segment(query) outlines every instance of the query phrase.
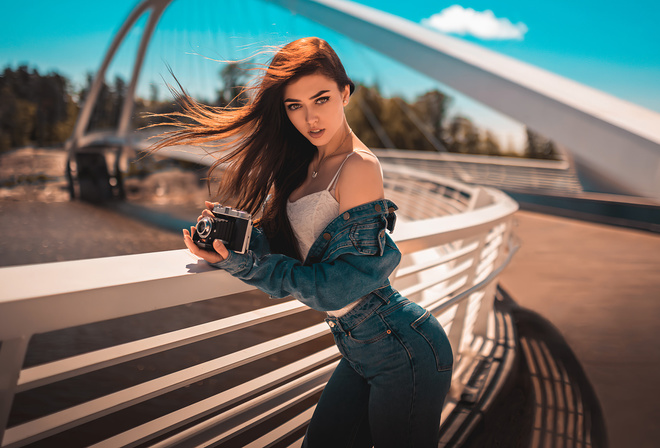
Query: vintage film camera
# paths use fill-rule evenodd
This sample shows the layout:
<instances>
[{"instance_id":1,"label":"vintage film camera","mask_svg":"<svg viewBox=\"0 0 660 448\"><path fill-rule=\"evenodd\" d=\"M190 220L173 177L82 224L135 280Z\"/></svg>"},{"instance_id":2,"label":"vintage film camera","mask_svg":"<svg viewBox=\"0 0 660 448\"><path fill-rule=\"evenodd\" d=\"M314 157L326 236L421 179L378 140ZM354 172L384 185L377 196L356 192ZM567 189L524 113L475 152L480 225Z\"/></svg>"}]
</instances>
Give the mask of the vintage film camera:
<instances>
[{"instance_id":1,"label":"vintage film camera","mask_svg":"<svg viewBox=\"0 0 660 448\"><path fill-rule=\"evenodd\" d=\"M196 245L201 248L207 250L213 250L212 244L215 239L220 239L227 248L239 253L243 253L248 249L250 241L252 226L252 218L249 213L218 204L214 206L213 213L215 217L203 217L196 225L196 231L192 238Z\"/></svg>"}]
</instances>

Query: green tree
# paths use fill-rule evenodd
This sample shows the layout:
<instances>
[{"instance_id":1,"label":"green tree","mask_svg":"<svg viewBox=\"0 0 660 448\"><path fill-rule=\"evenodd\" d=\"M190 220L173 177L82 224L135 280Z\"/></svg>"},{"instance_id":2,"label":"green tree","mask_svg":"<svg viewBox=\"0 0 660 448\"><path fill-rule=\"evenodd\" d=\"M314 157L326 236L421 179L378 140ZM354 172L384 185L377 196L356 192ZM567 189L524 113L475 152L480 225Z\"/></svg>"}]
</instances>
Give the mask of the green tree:
<instances>
[{"instance_id":1,"label":"green tree","mask_svg":"<svg viewBox=\"0 0 660 448\"><path fill-rule=\"evenodd\" d=\"M559 155L558 155L555 143L551 140L532 130L526 127L527 143L524 152L524 156L528 158L552 160L559 160Z\"/></svg>"},{"instance_id":2,"label":"green tree","mask_svg":"<svg viewBox=\"0 0 660 448\"><path fill-rule=\"evenodd\" d=\"M73 124L78 112L77 106L72 97L70 84L66 78L54 72L42 75L35 69L30 69L26 64L14 69L7 67L0 76L0 149L4 150L34 142L40 145L48 145L62 143L73 129Z\"/></svg>"},{"instance_id":3,"label":"green tree","mask_svg":"<svg viewBox=\"0 0 660 448\"><path fill-rule=\"evenodd\" d=\"M386 147L386 145L379 136L377 130L372 122L371 114L377 119L381 109L382 98L378 90L377 86L369 87L362 85L357 85L354 93L346 109L347 120L356 135L369 147L378 148Z\"/></svg>"},{"instance_id":4,"label":"green tree","mask_svg":"<svg viewBox=\"0 0 660 448\"><path fill-rule=\"evenodd\" d=\"M418 97L412 106L418 116L422 118L433 134L435 138L446 146L444 126L444 122L449 99L446 95L438 90L432 90Z\"/></svg>"},{"instance_id":5,"label":"green tree","mask_svg":"<svg viewBox=\"0 0 660 448\"><path fill-rule=\"evenodd\" d=\"M502 153L499 142L495 136L492 132L487 130L485 133L485 137L482 143L482 153L485 155L494 156L498 156L502 155Z\"/></svg>"},{"instance_id":6,"label":"green tree","mask_svg":"<svg viewBox=\"0 0 660 448\"><path fill-rule=\"evenodd\" d=\"M235 107L241 106L247 103L248 97L243 87L247 79L247 72L244 64L237 62L230 62L223 67L220 71L220 76L222 87L217 92L217 98L216 102L218 106L223 106L231 105Z\"/></svg>"}]
</instances>

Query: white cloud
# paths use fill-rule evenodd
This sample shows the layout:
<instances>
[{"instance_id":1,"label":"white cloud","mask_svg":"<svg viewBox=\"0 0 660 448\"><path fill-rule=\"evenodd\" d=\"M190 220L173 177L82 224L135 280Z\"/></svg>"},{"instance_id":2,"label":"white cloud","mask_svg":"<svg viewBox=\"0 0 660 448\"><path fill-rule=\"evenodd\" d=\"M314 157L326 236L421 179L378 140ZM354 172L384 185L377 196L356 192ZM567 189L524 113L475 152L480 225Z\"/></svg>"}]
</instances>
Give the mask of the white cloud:
<instances>
[{"instance_id":1,"label":"white cloud","mask_svg":"<svg viewBox=\"0 0 660 448\"><path fill-rule=\"evenodd\" d=\"M422 20L422 24L436 29L442 32L464 35L471 35L484 40L523 40L525 34L528 30L527 26L521 22L514 25L508 18L497 18L492 11L488 10L481 12L476 11L471 8L464 8L459 5L453 5L430 17Z\"/></svg>"}]
</instances>

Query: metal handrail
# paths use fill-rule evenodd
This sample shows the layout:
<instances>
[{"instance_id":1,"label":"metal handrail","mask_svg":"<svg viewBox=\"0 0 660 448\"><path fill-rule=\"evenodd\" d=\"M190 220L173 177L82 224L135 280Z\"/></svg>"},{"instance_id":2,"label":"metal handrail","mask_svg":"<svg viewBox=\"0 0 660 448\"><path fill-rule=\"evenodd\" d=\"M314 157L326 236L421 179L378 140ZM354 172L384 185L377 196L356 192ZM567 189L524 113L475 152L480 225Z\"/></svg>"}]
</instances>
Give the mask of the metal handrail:
<instances>
[{"instance_id":1,"label":"metal handrail","mask_svg":"<svg viewBox=\"0 0 660 448\"><path fill-rule=\"evenodd\" d=\"M184 250L7 268L0 269L0 340L0 414L3 433L2 446L22 446L224 372L327 335L330 330L321 323L273 338L249 347L205 361L44 416L6 428L10 408L16 394L119 364L215 337L220 337L259 324L271 325L281 318L305 311L306 307L296 301L288 301L213 321L27 368L22 367L30 338L36 334L200 301L255 290L225 273L208 267ZM400 185L424 186L430 192L446 188L464 199L463 212L417 221L414 215L424 216L428 210L438 210L433 202L446 200L443 194L421 194L399 202L400 212L409 219L398 223L393 237L402 251L402 263L391 279L394 286L434 312L445 326L456 355L457 371L465 370L462 348L467 347L473 352L476 345L488 346L493 295L491 291L499 273L516 251L511 244L511 219L517 207L515 202L497 190L469 186L438 176L384 164L385 176ZM174 447L184 440L228 440L238 434L228 426L249 430L258 421L285 410L318 392L331 373L330 366L339 355L334 346L279 368L237 387L187 406L100 442L98 446L111 446L118 441L129 446L174 432L159 443ZM278 438L281 431L293 431L297 424L284 426L267 437ZM304 423L309 409L293 419ZM45 279L37 284L28 280L34 278ZM291 378L301 377L294 388ZM460 380L456 380L453 388L461 388ZM238 408L232 403L247 400ZM449 398L446 406L456 405Z\"/></svg>"}]
</instances>

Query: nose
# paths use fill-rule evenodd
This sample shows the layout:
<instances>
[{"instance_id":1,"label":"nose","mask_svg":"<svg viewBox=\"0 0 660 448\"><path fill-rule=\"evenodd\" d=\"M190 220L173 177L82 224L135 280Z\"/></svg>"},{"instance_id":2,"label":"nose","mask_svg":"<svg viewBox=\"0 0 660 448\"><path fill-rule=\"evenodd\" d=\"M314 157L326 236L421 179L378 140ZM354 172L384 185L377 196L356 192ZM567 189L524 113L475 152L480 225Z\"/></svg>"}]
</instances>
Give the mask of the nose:
<instances>
[{"instance_id":1,"label":"nose","mask_svg":"<svg viewBox=\"0 0 660 448\"><path fill-rule=\"evenodd\" d=\"M314 108L308 108L307 110L306 119L307 123L311 126L317 123L318 121L318 116L314 110L312 109Z\"/></svg>"}]
</instances>

